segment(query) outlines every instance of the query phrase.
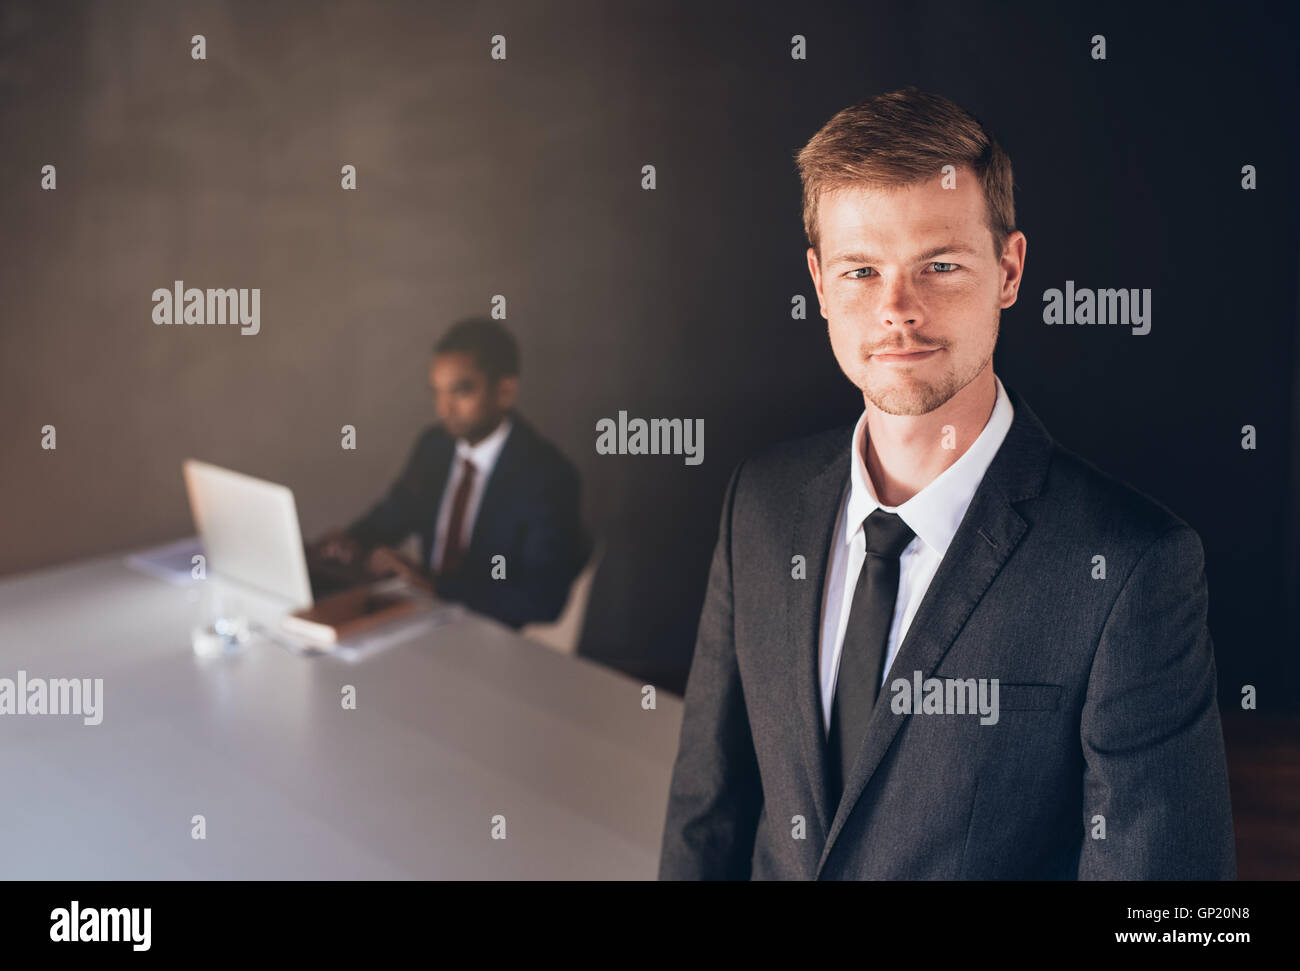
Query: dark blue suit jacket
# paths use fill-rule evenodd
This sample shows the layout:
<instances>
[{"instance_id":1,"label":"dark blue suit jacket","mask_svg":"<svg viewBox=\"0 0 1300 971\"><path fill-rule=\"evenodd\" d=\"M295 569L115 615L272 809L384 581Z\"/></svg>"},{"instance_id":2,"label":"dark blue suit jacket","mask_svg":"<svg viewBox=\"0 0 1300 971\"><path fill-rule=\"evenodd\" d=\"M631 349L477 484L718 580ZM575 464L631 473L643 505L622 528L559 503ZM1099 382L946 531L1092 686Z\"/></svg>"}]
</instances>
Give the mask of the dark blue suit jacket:
<instances>
[{"instance_id":1,"label":"dark blue suit jacket","mask_svg":"<svg viewBox=\"0 0 1300 971\"><path fill-rule=\"evenodd\" d=\"M590 543L581 526L579 509L580 483L573 464L517 413L511 413L512 428L489 478L476 516L463 568L454 578L438 578L438 594L516 628L531 622L555 620L564 607L571 584L590 553ZM385 497L346 530L365 547L399 544L413 533L419 534L422 570L427 574L440 504L454 454L454 439L438 424L422 432L402 472ZM492 579L493 557L505 556L506 578Z\"/></svg>"}]
</instances>

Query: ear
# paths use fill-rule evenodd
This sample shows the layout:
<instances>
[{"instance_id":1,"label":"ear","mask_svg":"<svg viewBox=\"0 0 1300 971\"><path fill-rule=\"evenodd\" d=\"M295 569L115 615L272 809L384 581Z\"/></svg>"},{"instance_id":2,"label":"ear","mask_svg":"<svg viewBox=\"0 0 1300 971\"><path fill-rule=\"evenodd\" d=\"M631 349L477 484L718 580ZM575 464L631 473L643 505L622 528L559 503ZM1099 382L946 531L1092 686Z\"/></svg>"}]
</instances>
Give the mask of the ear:
<instances>
[{"instance_id":1,"label":"ear","mask_svg":"<svg viewBox=\"0 0 1300 971\"><path fill-rule=\"evenodd\" d=\"M1008 236L1000 262L1004 277L1000 295L1000 307L1005 310L1016 302L1019 288L1022 282L1027 248L1027 240L1023 232L1017 231Z\"/></svg>"},{"instance_id":2,"label":"ear","mask_svg":"<svg viewBox=\"0 0 1300 971\"><path fill-rule=\"evenodd\" d=\"M826 301L823 289L817 251L809 246L807 253L808 268L813 281L815 290L821 309L821 315L826 319Z\"/></svg>"},{"instance_id":3,"label":"ear","mask_svg":"<svg viewBox=\"0 0 1300 971\"><path fill-rule=\"evenodd\" d=\"M519 384L518 376L509 376L498 379L496 389L496 401L498 409L502 411L508 410L514 406L518 398Z\"/></svg>"}]
</instances>

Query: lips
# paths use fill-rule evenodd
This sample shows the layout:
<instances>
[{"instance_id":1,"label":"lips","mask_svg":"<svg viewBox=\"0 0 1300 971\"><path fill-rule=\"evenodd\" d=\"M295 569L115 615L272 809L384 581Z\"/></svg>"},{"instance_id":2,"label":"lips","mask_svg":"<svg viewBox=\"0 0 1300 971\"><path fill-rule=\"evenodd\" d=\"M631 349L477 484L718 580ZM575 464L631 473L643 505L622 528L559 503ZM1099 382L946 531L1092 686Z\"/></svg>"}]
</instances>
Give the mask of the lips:
<instances>
[{"instance_id":1,"label":"lips","mask_svg":"<svg viewBox=\"0 0 1300 971\"><path fill-rule=\"evenodd\" d=\"M906 348L904 349L884 351L873 354L873 358L886 362L905 362L926 359L940 348Z\"/></svg>"}]
</instances>

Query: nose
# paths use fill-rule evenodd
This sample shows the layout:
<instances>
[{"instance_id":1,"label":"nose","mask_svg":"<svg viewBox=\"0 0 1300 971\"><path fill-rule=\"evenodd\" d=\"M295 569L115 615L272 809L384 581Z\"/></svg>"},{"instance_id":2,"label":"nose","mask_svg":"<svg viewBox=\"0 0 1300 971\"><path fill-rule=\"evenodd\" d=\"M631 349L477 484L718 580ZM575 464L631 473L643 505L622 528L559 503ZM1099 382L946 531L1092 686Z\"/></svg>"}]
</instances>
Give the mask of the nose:
<instances>
[{"instance_id":1,"label":"nose","mask_svg":"<svg viewBox=\"0 0 1300 971\"><path fill-rule=\"evenodd\" d=\"M898 273L886 281L883 289L878 314L881 325L887 327L902 325L918 326L922 319L922 310L916 288L906 273Z\"/></svg>"}]
</instances>

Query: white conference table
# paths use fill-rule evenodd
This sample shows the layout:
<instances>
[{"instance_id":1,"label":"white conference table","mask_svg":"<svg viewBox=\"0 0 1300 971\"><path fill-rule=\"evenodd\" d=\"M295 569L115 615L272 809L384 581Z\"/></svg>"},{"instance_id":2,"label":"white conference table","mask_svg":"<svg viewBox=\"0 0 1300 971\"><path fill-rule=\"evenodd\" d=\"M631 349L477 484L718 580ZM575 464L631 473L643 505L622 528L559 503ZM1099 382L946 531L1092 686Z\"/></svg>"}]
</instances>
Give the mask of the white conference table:
<instances>
[{"instance_id":1,"label":"white conference table","mask_svg":"<svg viewBox=\"0 0 1300 971\"><path fill-rule=\"evenodd\" d=\"M590 661L560 654L473 613L413 636L355 664L328 656L302 656L260 639L239 655L200 660L189 645L196 608L193 591L135 572L113 555L0 580L0 678L103 678L103 723L88 726L76 715L0 714L0 879L654 879L681 713L680 699L658 690L655 710L642 708L642 683ZM342 707L343 685L355 685L356 710ZM204 816L205 839L192 838L195 815ZM493 838L495 816L505 817L505 839Z\"/></svg>"}]
</instances>

